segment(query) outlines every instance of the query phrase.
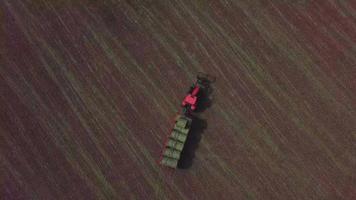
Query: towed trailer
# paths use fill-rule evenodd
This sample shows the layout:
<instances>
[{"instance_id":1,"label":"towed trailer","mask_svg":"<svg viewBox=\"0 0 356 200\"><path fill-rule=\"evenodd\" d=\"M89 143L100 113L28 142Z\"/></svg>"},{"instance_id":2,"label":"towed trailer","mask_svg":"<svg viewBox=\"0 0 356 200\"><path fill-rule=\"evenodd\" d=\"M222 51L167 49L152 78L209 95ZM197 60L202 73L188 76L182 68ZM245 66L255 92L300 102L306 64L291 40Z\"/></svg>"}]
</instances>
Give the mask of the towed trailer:
<instances>
[{"instance_id":1,"label":"towed trailer","mask_svg":"<svg viewBox=\"0 0 356 200\"><path fill-rule=\"evenodd\" d=\"M175 123L173 128L168 138L163 151L160 163L161 164L165 166L173 168L177 168L178 162L181 156L181 152L183 151L184 145L188 136L192 122L192 118L182 115L178 115L175 120Z\"/></svg>"}]
</instances>

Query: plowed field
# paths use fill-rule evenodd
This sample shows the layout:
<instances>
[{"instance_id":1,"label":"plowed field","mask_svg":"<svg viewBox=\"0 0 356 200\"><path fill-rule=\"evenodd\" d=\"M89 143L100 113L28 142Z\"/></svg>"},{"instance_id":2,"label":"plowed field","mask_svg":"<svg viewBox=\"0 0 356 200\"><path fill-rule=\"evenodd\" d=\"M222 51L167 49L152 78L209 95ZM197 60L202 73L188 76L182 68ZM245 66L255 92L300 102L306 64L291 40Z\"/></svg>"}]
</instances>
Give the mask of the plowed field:
<instances>
[{"instance_id":1,"label":"plowed field","mask_svg":"<svg viewBox=\"0 0 356 200\"><path fill-rule=\"evenodd\" d=\"M263 200L356 199L356 1L346 0L272 0L216 0L208 1L106 0L102 1L76 0L0 0L0 199L183 199L259 199ZM173 170L159 166L157 162L176 113L180 111L180 102L200 70L216 77L210 99L210 105L198 114L185 151L187 156L182 169Z\"/></svg>"}]
</instances>

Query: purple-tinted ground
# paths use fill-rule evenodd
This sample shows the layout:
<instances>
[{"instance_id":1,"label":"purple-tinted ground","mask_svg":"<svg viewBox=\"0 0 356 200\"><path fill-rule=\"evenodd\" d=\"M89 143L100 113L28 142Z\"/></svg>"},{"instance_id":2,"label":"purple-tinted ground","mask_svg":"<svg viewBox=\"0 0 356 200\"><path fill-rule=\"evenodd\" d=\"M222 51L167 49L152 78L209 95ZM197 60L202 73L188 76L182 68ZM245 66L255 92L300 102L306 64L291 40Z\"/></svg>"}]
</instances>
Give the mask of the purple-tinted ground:
<instances>
[{"instance_id":1,"label":"purple-tinted ground","mask_svg":"<svg viewBox=\"0 0 356 200\"><path fill-rule=\"evenodd\" d=\"M0 2L0 184L0 199L284 199L356 199L356 4L352 1L284 1L204 1L108 1L94 3L90 1L35 1L4 0ZM160 167L157 163L165 139L172 125L172 120L185 93L199 70L216 76L217 80L212 86L211 106L198 116L207 125L191 133L195 135L188 166L176 171Z\"/></svg>"}]
</instances>

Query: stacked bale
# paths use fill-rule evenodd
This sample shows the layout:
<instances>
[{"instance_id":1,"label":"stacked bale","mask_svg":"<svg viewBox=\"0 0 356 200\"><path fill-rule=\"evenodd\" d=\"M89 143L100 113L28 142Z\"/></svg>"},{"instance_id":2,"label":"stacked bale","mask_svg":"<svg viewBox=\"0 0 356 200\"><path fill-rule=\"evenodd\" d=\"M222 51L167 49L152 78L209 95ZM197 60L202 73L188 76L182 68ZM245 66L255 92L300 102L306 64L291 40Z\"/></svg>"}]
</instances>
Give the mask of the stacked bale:
<instances>
[{"instance_id":1,"label":"stacked bale","mask_svg":"<svg viewBox=\"0 0 356 200\"><path fill-rule=\"evenodd\" d=\"M176 119L174 127L169 137L164 150L163 152L162 159L160 163L165 166L176 168L179 160L190 129L192 121L193 120L188 117L180 115Z\"/></svg>"}]
</instances>

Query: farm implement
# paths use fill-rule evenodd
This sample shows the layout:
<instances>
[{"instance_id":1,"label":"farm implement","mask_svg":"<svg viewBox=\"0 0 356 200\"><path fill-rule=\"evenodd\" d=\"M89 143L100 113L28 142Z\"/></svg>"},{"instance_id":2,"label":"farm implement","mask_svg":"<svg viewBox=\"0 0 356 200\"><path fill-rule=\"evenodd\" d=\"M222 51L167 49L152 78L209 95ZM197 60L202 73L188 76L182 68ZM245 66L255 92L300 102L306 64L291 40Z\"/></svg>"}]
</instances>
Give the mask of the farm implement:
<instances>
[{"instance_id":1,"label":"farm implement","mask_svg":"<svg viewBox=\"0 0 356 200\"><path fill-rule=\"evenodd\" d=\"M197 111L199 106L203 106L199 104L204 93L206 93L209 88L209 85L212 80L208 75L202 73L198 73L196 81L190 88L186 95L181 104L182 110L182 114L178 115L175 119L173 128L165 144L163 152L161 156L160 163L162 165L173 168L177 168L185 144L193 122L193 113Z\"/></svg>"},{"instance_id":2,"label":"farm implement","mask_svg":"<svg viewBox=\"0 0 356 200\"><path fill-rule=\"evenodd\" d=\"M192 119L183 115L178 115L176 118L174 126L168 139L165 145L165 148L162 155L161 161L160 163L165 166L176 168L186 141L192 123Z\"/></svg>"}]
</instances>

